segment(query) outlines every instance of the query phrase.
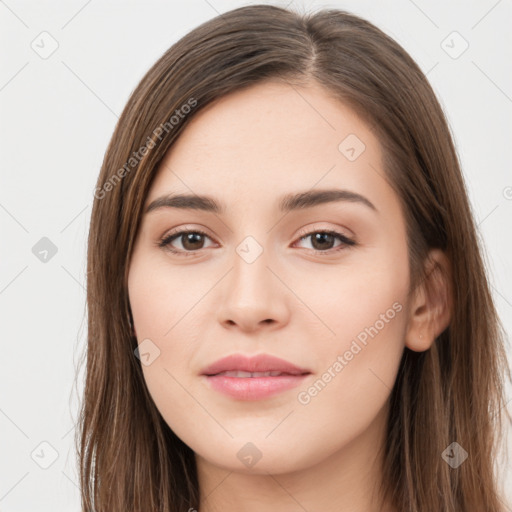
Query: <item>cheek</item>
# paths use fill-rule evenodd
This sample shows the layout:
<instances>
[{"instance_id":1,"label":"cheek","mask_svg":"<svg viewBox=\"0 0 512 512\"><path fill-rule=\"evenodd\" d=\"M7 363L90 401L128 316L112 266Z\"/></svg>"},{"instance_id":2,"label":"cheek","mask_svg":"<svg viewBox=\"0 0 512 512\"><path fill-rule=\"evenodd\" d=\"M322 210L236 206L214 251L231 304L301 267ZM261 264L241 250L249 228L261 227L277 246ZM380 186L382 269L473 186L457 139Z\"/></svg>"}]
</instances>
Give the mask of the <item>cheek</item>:
<instances>
[{"instance_id":1,"label":"cheek","mask_svg":"<svg viewBox=\"0 0 512 512\"><path fill-rule=\"evenodd\" d=\"M201 291L201 286L197 281L191 282L190 276L178 268L172 268L153 258L134 257L132 262L128 279L128 285L130 305L137 330L138 340L154 337L161 340L170 339L182 318L186 322L188 318L187 313L207 290Z\"/></svg>"},{"instance_id":2,"label":"cheek","mask_svg":"<svg viewBox=\"0 0 512 512\"><path fill-rule=\"evenodd\" d=\"M364 310L358 309L357 301L351 303L343 310L333 311L332 324L337 336L317 345L317 372L314 379L301 389L297 397L298 403L316 409L339 419L340 411L330 408L329 404L335 403L346 411L363 415L368 420L381 408L394 385L404 345L405 323L405 306L401 298L383 296L379 302L375 297L371 307L367 304Z\"/></svg>"},{"instance_id":3,"label":"cheek","mask_svg":"<svg viewBox=\"0 0 512 512\"><path fill-rule=\"evenodd\" d=\"M350 411L359 416L363 424L372 418L384 404L395 382L404 346L404 339L407 323L407 300L409 284L409 269L406 245L397 244L380 253L378 257L361 257L353 264L339 270L335 279L323 280L325 286L319 287L312 278L303 282L302 294L309 286L308 305L320 316L324 335L315 337L313 353L312 344L308 349L314 356L318 373L311 385L302 388L297 398L299 403L315 413L330 416L337 421L342 421L343 411ZM329 407L334 403L342 409Z\"/></svg>"},{"instance_id":4,"label":"cheek","mask_svg":"<svg viewBox=\"0 0 512 512\"><path fill-rule=\"evenodd\" d=\"M305 271L300 273L300 279L295 279L293 287L299 297L307 297L308 314L303 317L313 323L312 311L322 324L323 336L318 338L327 352L332 351L333 346L338 351L348 350L352 341L356 339L364 345L365 341L370 349L370 340L402 340L406 319L405 309L409 285L409 271L406 247L390 246L380 252L368 251L356 253L342 265L337 268L323 268L313 273ZM381 345L373 342L372 347L378 350ZM289 274L287 283L291 283L293 276Z\"/></svg>"},{"instance_id":5,"label":"cheek","mask_svg":"<svg viewBox=\"0 0 512 512\"><path fill-rule=\"evenodd\" d=\"M160 401L168 401L168 397L180 393L180 388L170 375L175 377L180 382L190 378L190 373L198 368L192 368L194 358L214 317L215 308L208 308L207 294L212 285L212 279L191 279L191 272L185 272L177 266L173 269L168 263L146 257L133 258L128 279L129 300L139 344L145 343L152 354L156 354L150 365L143 365L142 369L150 392L158 406Z\"/></svg>"},{"instance_id":6,"label":"cheek","mask_svg":"<svg viewBox=\"0 0 512 512\"><path fill-rule=\"evenodd\" d=\"M140 353L150 353L148 360L141 356L143 376L150 394L158 409L169 425L180 438L195 429L193 423L188 424L187 418L195 422L202 411L196 411L190 416L182 412L192 408L195 403L188 390L191 370L190 360L197 348L196 341L200 341L200 332L205 331L200 326L199 313L201 309L198 303L208 290L201 291L178 269L172 269L148 258L133 256L128 279L128 286L130 305L136 330Z\"/></svg>"}]
</instances>

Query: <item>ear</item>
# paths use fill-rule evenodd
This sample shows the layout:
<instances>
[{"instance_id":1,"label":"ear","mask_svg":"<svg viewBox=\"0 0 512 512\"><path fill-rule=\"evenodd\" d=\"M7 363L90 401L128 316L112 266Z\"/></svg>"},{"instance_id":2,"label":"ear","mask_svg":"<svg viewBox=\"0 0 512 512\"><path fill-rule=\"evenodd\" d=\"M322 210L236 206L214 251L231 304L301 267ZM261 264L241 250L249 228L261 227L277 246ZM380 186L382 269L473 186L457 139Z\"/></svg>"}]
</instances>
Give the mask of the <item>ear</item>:
<instances>
[{"instance_id":1,"label":"ear","mask_svg":"<svg viewBox=\"0 0 512 512\"><path fill-rule=\"evenodd\" d=\"M437 338L449 325L452 313L451 264L445 253L439 249L431 249L426 260L426 278L416 287L409 309L409 316L405 339L405 345L410 349L417 352L428 350Z\"/></svg>"}]
</instances>

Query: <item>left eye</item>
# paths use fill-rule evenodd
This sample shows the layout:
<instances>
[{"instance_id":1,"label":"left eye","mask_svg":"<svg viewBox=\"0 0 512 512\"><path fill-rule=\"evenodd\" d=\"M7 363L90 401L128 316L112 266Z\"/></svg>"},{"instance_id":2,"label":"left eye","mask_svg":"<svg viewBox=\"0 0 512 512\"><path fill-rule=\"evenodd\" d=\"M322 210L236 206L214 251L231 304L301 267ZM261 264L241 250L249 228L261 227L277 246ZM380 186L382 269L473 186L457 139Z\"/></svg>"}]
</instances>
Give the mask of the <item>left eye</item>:
<instances>
[{"instance_id":1,"label":"left eye","mask_svg":"<svg viewBox=\"0 0 512 512\"><path fill-rule=\"evenodd\" d=\"M198 245L201 245L201 239L204 237L210 238L207 234L199 230L189 231L183 230L170 235L162 239L159 244L160 247L165 247L173 253L184 253L184 255L189 256L187 253L193 252L198 249L203 249ZM182 245L185 250L177 250L170 245L176 239L182 240Z\"/></svg>"},{"instance_id":2,"label":"left eye","mask_svg":"<svg viewBox=\"0 0 512 512\"><path fill-rule=\"evenodd\" d=\"M184 230L169 235L163 238L159 243L159 247L164 248L174 253L186 256L189 256L198 250L203 249L204 237L211 239L207 234L199 230L194 230L188 231ZM300 237L299 241L311 238L314 252L324 253L328 251L333 252L340 250L347 246L355 245L355 241L338 232L334 231L318 230L320 231L313 231ZM170 244L176 240L180 240L182 244L182 249L177 249ZM336 238L341 242L333 251L332 244Z\"/></svg>"}]
</instances>

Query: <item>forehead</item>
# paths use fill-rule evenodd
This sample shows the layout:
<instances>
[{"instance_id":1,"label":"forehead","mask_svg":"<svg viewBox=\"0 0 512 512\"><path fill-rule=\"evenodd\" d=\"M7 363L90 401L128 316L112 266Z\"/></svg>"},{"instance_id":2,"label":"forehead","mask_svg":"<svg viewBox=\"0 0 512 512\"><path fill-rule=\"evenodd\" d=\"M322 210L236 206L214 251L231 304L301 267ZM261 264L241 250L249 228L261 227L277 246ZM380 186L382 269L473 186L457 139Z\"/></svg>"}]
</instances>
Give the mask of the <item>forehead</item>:
<instances>
[{"instance_id":1,"label":"forehead","mask_svg":"<svg viewBox=\"0 0 512 512\"><path fill-rule=\"evenodd\" d=\"M304 87L278 82L264 82L220 98L196 114L163 159L147 198L146 205L162 194L170 192L213 195L229 205L231 199L248 202L287 194L296 190L333 187L346 189L376 197L383 192L382 187L387 186L381 166L381 148L378 140L363 121L347 106L335 99L323 88L315 83Z\"/></svg>"}]
</instances>

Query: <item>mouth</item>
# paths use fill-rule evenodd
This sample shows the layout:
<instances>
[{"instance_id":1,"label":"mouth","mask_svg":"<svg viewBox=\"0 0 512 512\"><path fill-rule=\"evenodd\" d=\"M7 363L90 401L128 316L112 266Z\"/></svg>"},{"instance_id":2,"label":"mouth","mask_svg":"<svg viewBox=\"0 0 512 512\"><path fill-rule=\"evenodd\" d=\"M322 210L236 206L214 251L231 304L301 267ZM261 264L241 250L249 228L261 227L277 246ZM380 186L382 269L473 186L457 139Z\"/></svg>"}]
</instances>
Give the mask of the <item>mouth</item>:
<instances>
[{"instance_id":1,"label":"mouth","mask_svg":"<svg viewBox=\"0 0 512 512\"><path fill-rule=\"evenodd\" d=\"M241 377L249 377L253 374L256 375L270 372L295 375L298 374L309 373L309 369L300 367L284 359L268 354L260 354L249 356L239 353L229 355L216 361L203 369L201 374L211 376L226 372L242 372ZM277 374L271 376L278 376Z\"/></svg>"},{"instance_id":2,"label":"mouth","mask_svg":"<svg viewBox=\"0 0 512 512\"><path fill-rule=\"evenodd\" d=\"M276 371L260 372L230 371L225 371L217 374L203 376L209 389L222 394L232 399L244 401L255 401L267 399L299 386L311 374L310 372L293 374Z\"/></svg>"},{"instance_id":3,"label":"mouth","mask_svg":"<svg viewBox=\"0 0 512 512\"><path fill-rule=\"evenodd\" d=\"M264 399L298 386L312 372L308 369L302 368L284 359L268 354L260 354L249 356L242 354L232 354L215 362L203 369L201 376L208 388L238 400L259 400Z\"/></svg>"},{"instance_id":4,"label":"mouth","mask_svg":"<svg viewBox=\"0 0 512 512\"><path fill-rule=\"evenodd\" d=\"M254 372L250 372L238 370L233 371L224 371L216 374L208 375L208 377L221 376L239 378L252 378L269 377L292 376L306 375L310 372L286 372L276 371Z\"/></svg>"}]
</instances>

